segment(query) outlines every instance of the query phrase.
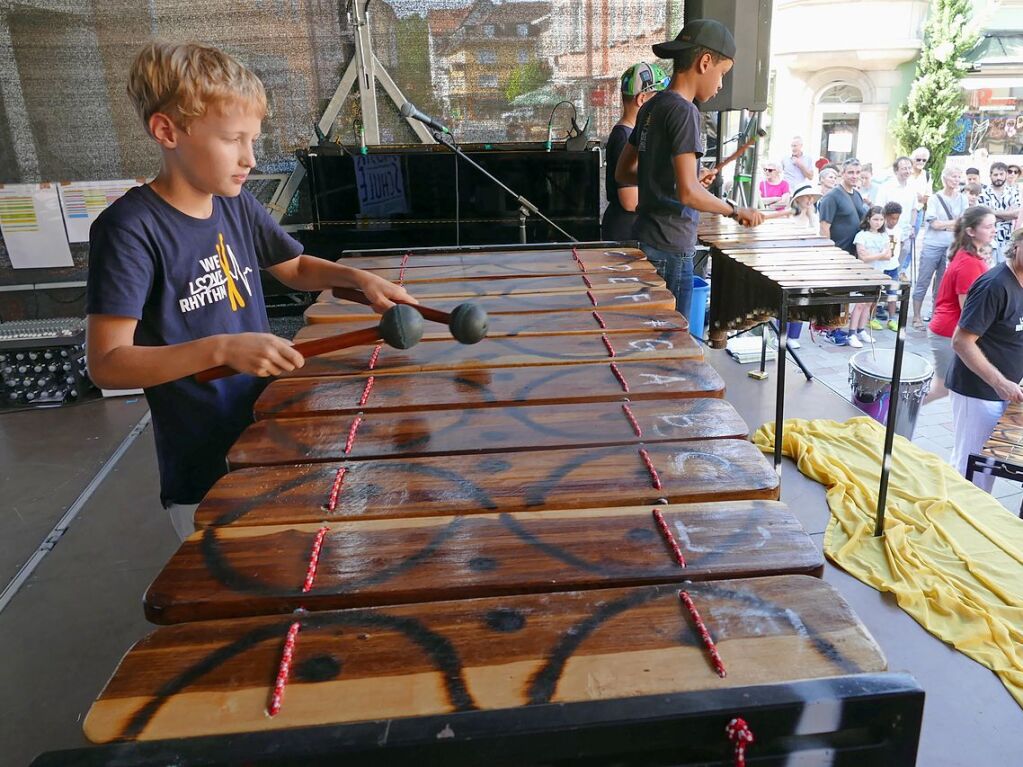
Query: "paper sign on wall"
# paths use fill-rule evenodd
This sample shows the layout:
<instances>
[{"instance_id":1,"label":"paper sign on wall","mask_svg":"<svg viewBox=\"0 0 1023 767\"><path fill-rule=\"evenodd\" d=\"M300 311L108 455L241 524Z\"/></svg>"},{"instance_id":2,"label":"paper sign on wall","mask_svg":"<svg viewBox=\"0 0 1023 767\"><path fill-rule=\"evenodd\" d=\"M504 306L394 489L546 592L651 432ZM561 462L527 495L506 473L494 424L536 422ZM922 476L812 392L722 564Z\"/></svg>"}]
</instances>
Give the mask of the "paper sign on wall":
<instances>
[{"instance_id":1,"label":"paper sign on wall","mask_svg":"<svg viewBox=\"0 0 1023 767\"><path fill-rule=\"evenodd\" d=\"M91 225L98 215L129 189L140 184L136 179L123 180L63 183L58 187L62 205L68 240L72 242L87 242Z\"/></svg>"},{"instance_id":2,"label":"paper sign on wall","mask_svg":"<svg viewBox=\"0 0 1023 767\"><path fill-rule=\"evenodd\" d=\"M53 184L11 184L0 189L0 229L14 268L71 267L73 263L65 228L57 190Z\"/></svg>"}]
</instances>

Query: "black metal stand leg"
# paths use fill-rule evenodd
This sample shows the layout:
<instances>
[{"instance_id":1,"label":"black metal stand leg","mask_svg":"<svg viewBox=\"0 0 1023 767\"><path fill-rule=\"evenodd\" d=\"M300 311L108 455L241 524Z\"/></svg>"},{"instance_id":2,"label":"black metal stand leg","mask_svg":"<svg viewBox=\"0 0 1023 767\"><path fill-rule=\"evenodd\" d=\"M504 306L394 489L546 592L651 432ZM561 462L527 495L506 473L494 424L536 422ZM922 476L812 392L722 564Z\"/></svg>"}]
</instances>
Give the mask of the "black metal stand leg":
<instances>
[{"instance_id":1,"label":"black metal stand leg","mask_svg":"<svg viewBox=\"0 0 1023 767\"><path fill-rule=\"evenodd\" d=\"M905 330L908 314L909 286L902 286L900 300L898 327L893 365L891 387L885 434L885 440L882 461L874 536L881 536L884 532L885 507L890 474L891 460L900 392L901 374L905 340Z\"/></svg>"},{"instance_id":2,"label":"black metal stand leg","mask_svg":"<svg viewBox=\"0 0 1023 767\"><path fill-rule=\"evenodd\" d=\"M786 301L783 297L778 316L780 326L777 361L775 441L774 450L774 468L780 477L781 471L784 413L785 379L787 340L787 326L788 310Z\"/></svg>"},{"instance_id":3,"label":"black metal stand leg","mask_svg":"<svg viewBox=\"0 0 1023 767\"><path fill-rule=\"evenodd\" d=\"M807 380L809 381L813 380L813 376L804 363L795 349L789 349L787 353L792 356L793 359L800 368ZM771 326L776 335L780 340L781 332L779 326L776 325L774 320L771 320ZM788 323L786 322L785 326L787 338L787 327Z\"/></svg>"},{"instance_id":4,"label":"black metal stand leg","mask_svg":"<svg viewBox=\"0 0 1023 767\"><path fill-rule=\"evenodd\" d=\"M761 378L766 377L766 362L768 343L768 326L762 326L762 342L760 366L760 374Z\"/></svg>"}]
</instances>

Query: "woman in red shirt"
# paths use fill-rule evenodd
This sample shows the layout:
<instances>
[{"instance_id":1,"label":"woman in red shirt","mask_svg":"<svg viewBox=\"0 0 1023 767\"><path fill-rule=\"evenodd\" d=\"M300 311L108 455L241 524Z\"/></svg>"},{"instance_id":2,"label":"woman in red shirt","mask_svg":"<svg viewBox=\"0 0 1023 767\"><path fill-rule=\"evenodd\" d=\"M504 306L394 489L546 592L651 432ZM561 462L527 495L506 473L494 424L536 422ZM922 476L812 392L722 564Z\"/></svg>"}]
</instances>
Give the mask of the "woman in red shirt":
<instances>
[{"instance_id":1,"label":"woman in red shirt","mask_svg":"<svg viewBox=\"0 0 1023 767\"><path fill-rule=\"evenodd\" d=\"M967 294L973 284L988 268L983 254L994 238L996 230L996 218L992 210L983 206L974 206L966 210L956 223L953 243L949 250L951 259L939 286L929 327L929 338L935 365L935 374L930 392L924 400L924 404L940 399L948 394L945 384L945 377L954 357L951 339L959 320Z\"/></svg>"}]
</instances>

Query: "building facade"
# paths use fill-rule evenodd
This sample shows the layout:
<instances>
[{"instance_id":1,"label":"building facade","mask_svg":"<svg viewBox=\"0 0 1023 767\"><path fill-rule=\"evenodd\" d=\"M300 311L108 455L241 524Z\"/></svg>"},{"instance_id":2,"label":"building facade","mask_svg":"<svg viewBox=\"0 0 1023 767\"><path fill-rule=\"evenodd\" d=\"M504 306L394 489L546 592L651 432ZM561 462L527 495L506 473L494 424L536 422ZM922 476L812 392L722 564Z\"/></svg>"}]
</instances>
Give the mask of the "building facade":
<instances>
[{"instance_id":1,"label":"building facade","mask_svg":"<svg viewBox=\"0 0 1023 767\"><path fill-rule=\"evenodd\" d=\"M862 0L855 2L828 0L775 0L771 47L774 78L769 156L776 159L788 154L792 136L803 136L806 155L838 161L854 156L877 165L891 163L895 152L888 126L908 93L915 71L915 62L922 45L923 28L929 4L926 0Z\"/></svg>"}]
</instances>

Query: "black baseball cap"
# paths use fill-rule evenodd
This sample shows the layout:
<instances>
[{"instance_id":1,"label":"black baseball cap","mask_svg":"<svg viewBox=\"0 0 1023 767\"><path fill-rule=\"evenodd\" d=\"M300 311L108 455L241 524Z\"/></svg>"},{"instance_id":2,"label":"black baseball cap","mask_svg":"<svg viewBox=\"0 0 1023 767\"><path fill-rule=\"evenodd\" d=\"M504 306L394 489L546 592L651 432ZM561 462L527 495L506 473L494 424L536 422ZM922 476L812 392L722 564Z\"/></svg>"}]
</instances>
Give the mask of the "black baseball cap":
<instances>
[{"instance_id":1,"label":"black baseball cap","mask_svg":"<svg viewBox=\"0 0 1023 767\"><path fill-rule=\"evenodd\" d=\"M674 40L657 44L652 47L654 54L661 58L668 59L674 59L676 55L684 50L695 47L704 47L734 61L736 50L736 45L733 35L725 25L713 19L696 19L687 23Z\"/></svg>"}]
</instances>

